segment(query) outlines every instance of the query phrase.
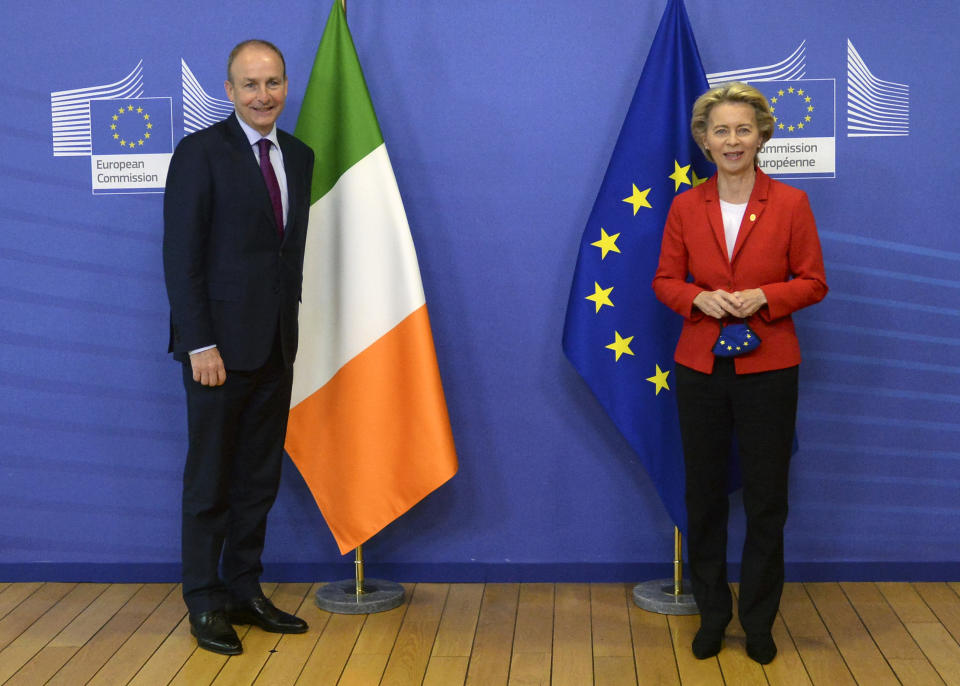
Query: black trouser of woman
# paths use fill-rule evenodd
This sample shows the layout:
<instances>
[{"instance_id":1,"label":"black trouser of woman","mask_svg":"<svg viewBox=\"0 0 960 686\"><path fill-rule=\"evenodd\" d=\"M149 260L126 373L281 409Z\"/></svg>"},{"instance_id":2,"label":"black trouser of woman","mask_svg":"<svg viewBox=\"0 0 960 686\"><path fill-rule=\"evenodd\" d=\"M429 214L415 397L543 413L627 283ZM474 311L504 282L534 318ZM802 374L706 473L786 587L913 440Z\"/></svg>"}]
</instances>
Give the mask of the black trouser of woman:
<instances>
[{"instance_id":1,"label":"black trouser of woman","mask_svg":"<svg viewBox=\"0 0 960 686\"><path fill-rule=\"evenodd\" d=\"M732 618L732 599L727 580L728 463L734 434L737 440L747 526L742 556L738 615L746 635L769 634L777 613L784 582L784 557L783 530L787 516L787 483L795 426L798 391L798 367L750 374L736 374L732 358L716 358L713 374L705 374L678 364L676 371L679 420L685 459L688 563L693 594L701 614L701 626L720 632Z\"/></svg>"}]
</instances>

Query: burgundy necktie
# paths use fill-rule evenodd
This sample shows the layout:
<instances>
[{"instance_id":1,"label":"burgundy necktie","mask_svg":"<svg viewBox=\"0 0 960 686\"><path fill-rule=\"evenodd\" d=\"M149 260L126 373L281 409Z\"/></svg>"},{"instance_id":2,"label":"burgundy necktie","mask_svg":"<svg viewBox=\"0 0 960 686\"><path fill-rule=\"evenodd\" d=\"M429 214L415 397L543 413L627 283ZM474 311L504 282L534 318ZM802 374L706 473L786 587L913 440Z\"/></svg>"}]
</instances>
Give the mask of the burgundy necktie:
<instances>
[{"instance_id":1,"label":"burgundy necktie","mask_svg":"<svg viewBox=\"0 0 960 686\"><path fill-rule=\"evenodd\" d=\"M283 211L281 193L277 177L269 156L271 141L265 138L258 140L260 166L270 198L273 209L277 227L278 235L282 238L284 229L283 222Z\"/></svg>"}]
</instances>

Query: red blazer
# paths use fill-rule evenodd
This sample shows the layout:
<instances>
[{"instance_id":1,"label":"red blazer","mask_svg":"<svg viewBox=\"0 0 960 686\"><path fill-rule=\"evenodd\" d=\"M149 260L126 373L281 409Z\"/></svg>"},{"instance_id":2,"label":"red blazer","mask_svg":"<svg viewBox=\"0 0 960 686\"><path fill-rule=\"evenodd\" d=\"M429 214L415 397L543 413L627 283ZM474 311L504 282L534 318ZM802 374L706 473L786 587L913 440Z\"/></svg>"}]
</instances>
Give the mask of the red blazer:
<instances>
[{"instance_id":1,"label":"red blazer","mask_svg":"<svg viewBox=\"0 0 960 686\"><path fill-rule=\"evenodd\" d=\"M706 182L679 195L674 199L665 225L659 262L652 287L659 300L685 318L674 358L676 362L705 373L712 373L714 357L711 351L722 327L721 321L708 316L692 305L699 292L721 289L731 292L761 287L769 302L747 320L762 342L758 349L734 359L737 373L752 373L785 368L799 364L801 357L791 313L823 299L827 292L822 254L813 215L805 192L771 179L758 168L755 182L736 241L732 262L727 255L716 174Z\"/></svg>"}]
</instances>

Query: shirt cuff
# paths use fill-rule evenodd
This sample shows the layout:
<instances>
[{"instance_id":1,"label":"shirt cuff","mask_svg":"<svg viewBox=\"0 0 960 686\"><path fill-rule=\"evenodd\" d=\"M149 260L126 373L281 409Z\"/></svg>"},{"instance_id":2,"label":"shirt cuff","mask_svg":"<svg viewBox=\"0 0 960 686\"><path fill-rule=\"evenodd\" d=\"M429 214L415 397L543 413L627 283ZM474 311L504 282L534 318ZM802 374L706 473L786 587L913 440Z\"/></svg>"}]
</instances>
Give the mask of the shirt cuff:
<instances>
[{"instance_id":1,"label":"shirt cuff","mask_svg":"<svg viewBox=\"0 0 960 686\"><path fill-rule=\"evenodd\" d=\"M189 354L192 355L208 350L218 347L214 344L192 350L189 351Z\"/></svg>"}]
</instances>

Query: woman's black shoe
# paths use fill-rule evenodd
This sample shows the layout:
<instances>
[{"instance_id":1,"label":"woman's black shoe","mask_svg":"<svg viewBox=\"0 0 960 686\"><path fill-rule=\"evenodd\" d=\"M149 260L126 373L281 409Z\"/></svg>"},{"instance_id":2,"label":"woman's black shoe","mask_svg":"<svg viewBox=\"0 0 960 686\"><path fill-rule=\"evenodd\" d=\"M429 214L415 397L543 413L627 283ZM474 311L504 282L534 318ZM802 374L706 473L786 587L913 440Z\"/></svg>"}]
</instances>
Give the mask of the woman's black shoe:
<instances>
[{"instance_id":1,"label":"woman's black shoe","mask_svg":"<svg viewBox=\"0 0 960 686\"><path fill-rule=\"evenodd\" d=\"M718 630L714 630L701 627L695 636L692 643L692 651L695 657L702 660L715 656L720 652L724 633L722 629Z\"/></svg>"},{"instance_id":2,"label":"woman's black shoe","mask_svg":"<svg viewBox=\"0 0 960 686\"><path fill-rule=\"evenodd\" d=\"M771 634L762 634L760 635L746 635L746 651L749 657L760 664L765 665L771 662L775 657L777 653L777 648Z\"/></svg>"}]
</instances>

